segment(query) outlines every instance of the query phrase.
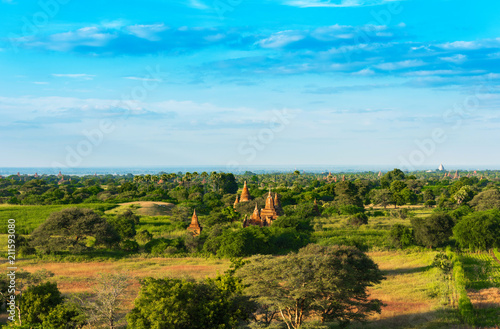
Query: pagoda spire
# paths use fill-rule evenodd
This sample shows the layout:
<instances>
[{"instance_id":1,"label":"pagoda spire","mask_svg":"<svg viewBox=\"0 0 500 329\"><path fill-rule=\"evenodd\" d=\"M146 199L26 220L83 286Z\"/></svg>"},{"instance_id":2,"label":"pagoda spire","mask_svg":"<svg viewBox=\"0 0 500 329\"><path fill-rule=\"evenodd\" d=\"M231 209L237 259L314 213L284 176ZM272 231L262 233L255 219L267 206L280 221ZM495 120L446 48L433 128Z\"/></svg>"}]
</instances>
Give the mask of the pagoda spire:
<instances>
[{"instance_id":1,"label":"pagoda spire","mask_svg":"<svg viewBox=\"0 0 500 329\"><path fill-rule=\"evenodd\" d=\"M200 226L198 218L196 214L196 210L194 209L193 215L191 221L191 223L187 229L190 232L195 236L197 236L201 233L202 229L202 227Z\"/></svg>"},{"instance_id":2,"label":"pagoda spire","mask_svg":"<svg viewBox=\"0 0 500 329\"><path fill-rule=\"evenodd\" d=\"M250 196L249 191L247 185L247 181L245 181L244 184L240 199L240 202L245 202L250 200Z\"/></svg>"}]
</instances>

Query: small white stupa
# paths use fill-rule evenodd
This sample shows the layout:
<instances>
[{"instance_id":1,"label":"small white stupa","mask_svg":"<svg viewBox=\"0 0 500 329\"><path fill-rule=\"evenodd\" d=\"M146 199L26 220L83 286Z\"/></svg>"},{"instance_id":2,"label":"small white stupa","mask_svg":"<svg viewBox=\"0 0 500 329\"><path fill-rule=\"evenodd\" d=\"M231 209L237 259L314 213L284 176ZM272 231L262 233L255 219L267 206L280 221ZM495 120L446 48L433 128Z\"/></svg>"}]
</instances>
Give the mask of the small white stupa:
<instances>
[{"instance_id":1,"label":"small white stupa","mask_svg":"<svg viewBox=\"0 0 500 329\"><path fill-rule=\"evenodd\" d=\"M444 171L445 170L443 165L441 163L438 169L438 171Z\"/></svg>"}]
</instances>

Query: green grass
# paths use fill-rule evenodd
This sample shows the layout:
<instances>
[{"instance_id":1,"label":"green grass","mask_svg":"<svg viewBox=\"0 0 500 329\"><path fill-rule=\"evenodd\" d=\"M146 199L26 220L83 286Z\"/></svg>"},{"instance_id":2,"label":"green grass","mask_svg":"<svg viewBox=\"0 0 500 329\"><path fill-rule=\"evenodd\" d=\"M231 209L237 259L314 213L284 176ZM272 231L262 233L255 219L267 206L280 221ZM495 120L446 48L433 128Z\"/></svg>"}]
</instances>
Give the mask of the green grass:
<instances>
[{"instance_id":1,"label":"green grass","mask_svg":"<svg viewBox=\"0 0 500 329\"><path fill-rule=\"evenodd\" d=\"M484 252L480 252L478 253L471 253L465 254L460 257L463 265L465 276L465 285L467 289L479 290L491 288L500 287L500 264L496 262L492 255ZM475 307L474 310L476 321L476 325L483 327L491 327L500 323L500 307Z\"/></svg>"},{"instance_id":2,"label":"green grass","mask_svg":"<svg viewBox=\"0 0 500 329\"><path fill-rule=\"evenodd\" d=\"M141 216L140 222L136 227L136 231L147 230L153 234L154 238L164 237L167 238L174 238L186 234L186 224L181 222L175 222L170 220L169 216Z\"/></svg>"},{"instance_id":3,"label":"green grass","mask_svg":"<svg viewBox=\"0 0 500 329\"><path fill-rule=\"evenodd\" d=\"M12 218L16 220L16 232L20 234L29 234L48 218L51 213L60 211L66 208L76 207L81 208L90 208L101 214L105 211L117 206L114 204L80 204L76 205L38 205L28 206L12 205L0 206L0 222L2 225L0 228L0 234L4 234L7 233L7 220Z\"/></svg>"},{"instance_id":4,"label":"green grass","mask_svg":"<svg viewBox=\"0 0 500 329\"><path fill-rule=\"evenodd\" d=\"M461 258L464 265L464 268L467 280L465 288L479 290L494 287L500 287L500 264L494 260L494 258L488 253L480 252L482 253L472 253L464 254Z\"/></svg>"}]
</instances>

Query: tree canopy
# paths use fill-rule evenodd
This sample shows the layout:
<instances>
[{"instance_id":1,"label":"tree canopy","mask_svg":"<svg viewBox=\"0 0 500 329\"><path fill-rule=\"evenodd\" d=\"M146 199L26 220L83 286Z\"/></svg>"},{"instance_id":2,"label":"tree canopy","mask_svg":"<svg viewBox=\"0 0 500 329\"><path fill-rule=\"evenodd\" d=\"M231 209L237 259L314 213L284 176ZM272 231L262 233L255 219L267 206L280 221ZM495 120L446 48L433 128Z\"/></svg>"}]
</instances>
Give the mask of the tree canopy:
<instances>
[{"instance_id":1,"label":"tree canopy","mask_svg":"<svg viewBox=\"0 0 500 329\"><path fill-rule=\"evenodd\" d=\"M371 312L381 312L382 301L370 299L367 291L368 287L381 282L384 277L376 264L366 255L354 247L340 246L325 247L317 245L309 245L295 253L282 257L256 256L252 258L250 262L237 271L237 275L243 278L243 283L248 286L245 291L268 309L277 311L289 328L300 328L304 320L313 315L318 315L323 322L332 321L338 322L341 326L345 326L352 321L364 321Z\"/></svg>"},{"instance_id":2,"label":"tree canopy","mask_svg":"<svg viewBox=\"0 0 500 329\"><path fill-rule=\"evenodd\" d=\"M489 211L477 212L468 215L461 219L456 225L453 230L454 236L459 245L463 248L469 248L473 250L487 250L496 247L500 247L500 211L496 210Z\"/></svg>"},{"instance_id":3,"label":"tree canopy","mask_svg":"<svg viewBox=\"0 0 500 329\"><path fill-rule=\"evenodd\" d=\"M51 252L69 250L77 253L88 249L86 242L87 237L94 237L96 244L101 244L109 246L119 241L119 236L110 224L92 210L83 208L68 208L61 211L52 213L47 220L38 227L32 234L32 245L39 250L46 252Z\"/></svg>"}]
</instances>

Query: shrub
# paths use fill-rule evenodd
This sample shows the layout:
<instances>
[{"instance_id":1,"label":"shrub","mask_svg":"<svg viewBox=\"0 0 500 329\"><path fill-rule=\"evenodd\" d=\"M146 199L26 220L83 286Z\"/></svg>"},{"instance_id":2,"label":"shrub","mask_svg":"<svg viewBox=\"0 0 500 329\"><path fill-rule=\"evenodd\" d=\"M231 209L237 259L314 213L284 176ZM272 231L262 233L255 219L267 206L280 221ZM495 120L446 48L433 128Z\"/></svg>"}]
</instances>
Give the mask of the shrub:
<instances>
[{"instance_id":1,"label":"shrub","mask_svg":"<svg viewBox=\"0 0 500 329\"><path fill-rule=\"evenodd\" d=\"M412 218L411 223L413 228L415 239L418 244L425 247L437 247L443 245L447 242L452 234L452 230L454 225L453 219L446 213L441 212L439 213L435 213L426 218Z\"/></svg>"},{"instance_id":2,"label":"shrub","mask_svg":"<svg viewBox=\"0 0 500 329\"><path fill-rule=\"evenodd\" d=\"M140 232L136 234L135 239L138 242L142 244L145 244L149 242L153 239L153 235L147 230L141 230Z\"/></svg>"},{"instance_id":3,"label":"shrub","mask_svg":"<svg viewBox=\"0 0 500 329\"><path fill-rule=\"evenodd\" d=\"M494 247L500 247L500 213L497 209L493 211L486 211L473 213L465 217L457 223L453 231L454 236L456 240L462 248L469 248L473 250L487 250Z\"/></svg>"},{"instance_id":4,"label":"shrub","mask_svg":"<svg viewBox=\"0 0 500 329\"><path fill-rule=\"evenodd\" d=\"M414 241L413 236L413 232L412 228L404 225L398 224L394 224L388 234L388 239L394 248L405 248L412 245Z\"/></svg>"},{"instance_id":5,"label":"shrub","mask_svg":"<svg viewBox=\"0 0 500 329\"><path fill-rule=\"evenodd\" d=\"M394 209L390 210L390 216L394 218L404 219L408 218L409 212L410 211L406 208L401 208L397 209Z\"/></svg>"},{"instance_id":6,"label":"shrub","mask_svg":"<svg viewBox=\"0 0 500 329\"><path fill-rule=\"evenodd\" d=\"M446 254L447 253L441 252L437 254L436 254L433 261L432 266L438 268L444 273L448 273L452 270L453 266L453 262L452 264L450 257Z\"/></svg>"},{"instance_id":7,"label":"shrub","mask_svg":"<svg viewBox=\"0 0 500 329\"><path fill-rule=\"evenodd\" d=\"M349 223L350 225L358 227L364 224L368 224L368 217L366 214L362 213L358 213L356 214L355 214L349 218Z\"/></svg>"},{"instance_id":8,"label":"shrub","mask_svg":"<svg viewBox=\"0 0 500 329\"><path fill-rule=\"evenodd\" d=\"M120 243L120 248L125 251L132 252L137 252L139 249L139 244L135 241L129 240L125 240Z\"/></svg>"},{"instance_id":9,"label":"shrub","mask_svg":"<svg viewBox=\"0 0 500 329\"><path fill-rule=\"evenodd\" d=\"M166 249L169 247L175 247L176 252L180 252L184 251L184 242L182 238L171 239L161 238L159 239L154 239L149 242L145 246L145 251L154 255L160 255L164 254L168 252L170 254L174 253L172 248Z\"/></svg>"},{"instance_id":10,"label":"shrub","mask_svg":"<svg viewBox=\"0 0 500 329\"><path fill-rule=\"evenodd\" d=\"M362 207L357 206L353 205L340 205L338 208L341 215L353 215L355 214L364 212L364 208Z\"/></svg>"}]
</instances>

